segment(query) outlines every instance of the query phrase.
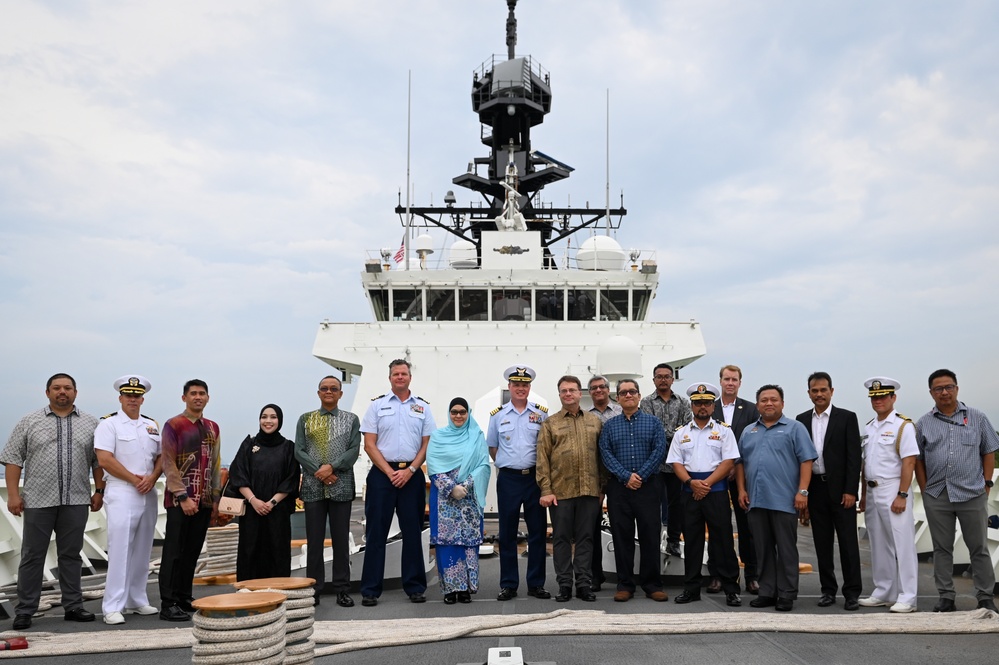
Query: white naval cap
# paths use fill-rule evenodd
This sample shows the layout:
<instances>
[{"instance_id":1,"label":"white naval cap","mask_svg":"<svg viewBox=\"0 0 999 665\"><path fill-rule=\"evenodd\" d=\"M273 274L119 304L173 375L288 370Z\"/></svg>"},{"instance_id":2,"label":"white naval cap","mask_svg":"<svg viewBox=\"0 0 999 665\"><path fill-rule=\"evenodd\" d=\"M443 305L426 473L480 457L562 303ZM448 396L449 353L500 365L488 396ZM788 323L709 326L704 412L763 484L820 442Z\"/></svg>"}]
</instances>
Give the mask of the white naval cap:
<instances>
[{"instance_id":1,"label":"white naval cap","mask_svg":"<svg viewBox=\"0 0 999 665\"><path fill-rule=\"evenodd\" d=\"M536 377L536 371L527 366L518 366L514 365L506 369L504 373L504 377L507 381L529 383L533 381Z\"/></svg>"},{"instance_id":2,"label":"white naval cap","mask_svg":"<svg viewBox=\"0 0 999 665\"><path fill-rule=\"evenodd\" d=\"M140 375L126 375L117 379L114 383L114 389L123 395L143 395L151 390L151 384L149 380Z\"/></svg>"},{"instance_id":3,"label":"white naval cap","mask_svg":"<svg viewBox=\"0 0 999 665\"><path fill-rule=\"evenodd\" d=\"M870 377L864 384L869 392L869 397L873 397L891 395L900 389L900 383L896 380L884 376L880 377Z\"/></svg>"},{"instance_id":4,"label":"white naval cap","mask_svg":"<svg viewBox=\"0 0 999 665\"><path fill-rule=\"evenodd\" d=\"M719 388L710 383L694 383L686 389L686 394L691 401L714 401L720 394Z\"/></svg>"}]
</instances>

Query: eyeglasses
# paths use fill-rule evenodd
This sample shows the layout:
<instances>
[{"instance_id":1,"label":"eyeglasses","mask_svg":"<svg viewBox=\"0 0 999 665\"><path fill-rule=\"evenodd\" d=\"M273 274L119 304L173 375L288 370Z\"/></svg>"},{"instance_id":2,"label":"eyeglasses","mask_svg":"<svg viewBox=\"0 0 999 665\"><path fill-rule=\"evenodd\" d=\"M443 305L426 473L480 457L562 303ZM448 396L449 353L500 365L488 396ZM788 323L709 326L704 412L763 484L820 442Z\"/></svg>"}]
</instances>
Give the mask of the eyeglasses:
<instances>
[{"instance_id":1,"label":"eyeglasses","mask_svg":"<svg viewBox=\"0 0 999 665\"><path fill-rule=\"evenodd\" d=\"M457 417L462 416L466 416L468 412L466 411L468 410L450 410L450 415Z\"/></svg>"},{"instance_id":2,"label":"eyeglasses","mask_svg":"<svg viewBox=\"0 0 999 665\"><path fill-rule=\"evenodd\" d=\"M654 375L653 379L656 381L673 380L674 377L671 375Z\"/></svg>"},{"instance_id":3,"label":"eyeglasses","mask_svg":"<svg viewBox=\"0 0 999 665\"><path fill-rule=\"evenodd\" d=\"M563 389L559 390L559 394L565 394L578 393L581 391L577 388L571 388L567 389Z\"/></svg>"},{"instance_id":4,"label":"eyeglasses","mask_svg":"<svg viewBox=\"0 0 999 665\"><path fill-rule=\"evenodd\" d=\"M957 390L958 386L954 384L951 384L943 386L939 386L932 388L930 392L936 395L940 395L944 393L948 393L953 392Z\"/></svg>"},{"instance_id":5,"label":"eyeglasses","mask_svg":"<svg viewBox=\"0 0 999 665\"><path fill-rule=\"evenodd\" d=\"M618 391L618 396L637 396L639 393L639 391L634 389L627 389Z\"/></svg>"},{"instance_id":6,"label":"eyeglasses","mask_svg":"<svg viewBox=\"0 0 999 665\"><path fill-rule=\"evenodd\" d=\"M600 385L596 385L590 386L589 390L592 392L592 391L601 390L607 390L609 389L608 385L604 384L598 384Z\"/></svg>"},{"instance_id":7,"label":"eyeglasses","mask_svg":"<svg viewBox=\"0 0 999 665\"><path fill-rule=\"evenodd\" d=\"M342 388L334 387L329 387L325 386L318 389L319 393L331 393L340 392Z\"/></svg>"}]
</instances>

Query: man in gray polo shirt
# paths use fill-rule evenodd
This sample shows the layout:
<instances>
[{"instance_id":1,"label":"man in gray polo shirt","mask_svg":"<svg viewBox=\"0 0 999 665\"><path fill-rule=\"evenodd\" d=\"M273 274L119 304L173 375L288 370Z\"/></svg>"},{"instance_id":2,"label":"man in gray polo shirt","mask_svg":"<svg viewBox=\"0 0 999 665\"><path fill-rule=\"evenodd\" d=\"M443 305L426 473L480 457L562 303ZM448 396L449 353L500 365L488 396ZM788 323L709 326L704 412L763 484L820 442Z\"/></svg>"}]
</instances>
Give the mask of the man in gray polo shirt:
<instances>
[{"instance_id":1,"label":"man in gray polo shirt","mask_svg":"<svg viewBox=\"0 0 999 665\"><path fill-rule=\"evenodd\" d=\"M993 597L995 575L987 544L987 499L993 483L994 453L999 447L999 438L985 414L959 401L956 375L951 370L939 369L929 376L929 389L936 406L917 421L917 442L920 453L915 468L933 544L934 577L940 599L934 607L934 612L950 612L955 610L955 590L953 582L953 554L955 535L955 521L960 521L963 539L969 551L978 607L998 612Z\"/></svg>"}]
</instances>

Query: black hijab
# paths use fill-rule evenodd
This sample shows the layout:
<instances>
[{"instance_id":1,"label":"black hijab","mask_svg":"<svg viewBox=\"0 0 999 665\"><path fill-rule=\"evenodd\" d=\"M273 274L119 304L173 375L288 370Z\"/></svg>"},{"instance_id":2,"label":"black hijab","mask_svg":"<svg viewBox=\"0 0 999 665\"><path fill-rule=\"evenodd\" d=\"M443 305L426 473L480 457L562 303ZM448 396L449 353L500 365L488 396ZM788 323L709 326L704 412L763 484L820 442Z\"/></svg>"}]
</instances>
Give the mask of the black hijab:
<instances>
[{"instance_id":1,"label":"black hijab","mask_svg":"<svg viewBox=\"0 0 999 665\"><path fill-rule=\"evenodd\" d=\"M278 419L278 428L272 433L265 433L261 428L255 438L257 444L267 446L273 446L282 443L285 439L280 433L281 426L283 425L283 412L281 408L274 404L266 404L261 410L258 418L263 415L264 410L270 408L274 410Z\"/></svg>"}]
</instances>

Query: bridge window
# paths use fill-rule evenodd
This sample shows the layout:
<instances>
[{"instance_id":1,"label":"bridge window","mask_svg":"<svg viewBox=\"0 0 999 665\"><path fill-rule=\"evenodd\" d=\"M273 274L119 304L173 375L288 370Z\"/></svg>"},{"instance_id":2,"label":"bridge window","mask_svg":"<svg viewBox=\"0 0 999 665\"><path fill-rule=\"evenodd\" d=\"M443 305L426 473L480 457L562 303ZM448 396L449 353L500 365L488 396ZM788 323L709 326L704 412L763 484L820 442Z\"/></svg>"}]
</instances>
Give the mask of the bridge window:
<instances>
[{"instance_id":1,"label":"bridge window","mask_svg":"<svg viewBox=\"0 0 999 665\"><path fill-rule=\"evenodd\" d=\"M455 289L430 289L427 293L427 316L428 320L446 321L452 321L456 320L455 311Z\"/></svg>"},{"instance_id":2,"label":"bridge window","mask_svg":"<svg viewBox=\"0 0 999 665\"><path fill-rule=\"evenodd\" d=\"M394 320L411 321L423 320L423 313L422 309L423 305L422 290L398 289L393 289L393 314Z\"/></svg>"},{"instance_id":3,"label":"bridge window","mask_svg":"<svg viewBox=\"0 0 999 665\"><path fill-rule=\"evenodd\" d=\"M540 321L551 320L560 321L564 320L563 293L563 289L555 289L549 288L541 289L539 288L536 293L537 301L536 320Z\"/></svg>"},{"instance_id":4,"label":"bridge window","mask_svg":"<svg viewBox=\"0 0 999 665\"><path fill-rule=\"evenodd\" d=\"M460 289L459 294L459 320L464 321L484 321L488 319L488 291L485 289Z\"/></svg>"},{"instance_id":5,"label":"bridge window","mask_svg":"<svg viewBox=\"0 0 999 665\"><path fill-rule=\"evenodd\" d=\"M376 321L389 321L389 307L388 292L383 289L369 289L368 296L370 300Z\"/></svg>"},{"instance_id":6,"label":"bridge window","mask_svg":"<svg viewBox=\"0 0 999 665\"><path fill-rule=\"evenodd\" d=\"M628 320L628 290L609 290L605 289L600 291L600 319L606 321L613 321Z\"/></svg>"},{"instance_id":7,"label":"bridge window","mask_svg":"<svg viewBox=\"0 0 999 665\"><path fill-rule=\"evenodd\" d=\"M531 307L532 292L528 289L493 289L492 321L519 320L528 321L532 320Z\"/></svg>"},{"instance_id":8,"label":"bridge window","mask_svg":"<svg viewBox=\"0 0 999 665\"><path fill-rule=\"evenodd\" d=\"M568 320L577 321L586 321L595 319L596 311L596 291L589 289L569 289L567 293L566 307L568 314Z\"/></svg>"},{"instance_id":9,"label":"bridge window","mask_svg":"<svg viewBox=\"0 0 999 665\"><path fill-rule=\"evenodd\" d=\"M634 289L632 293L632 315L631 320L636 321L641 321L645 320L651 297L651 290Z\"/></svg>"}]
</instances>

